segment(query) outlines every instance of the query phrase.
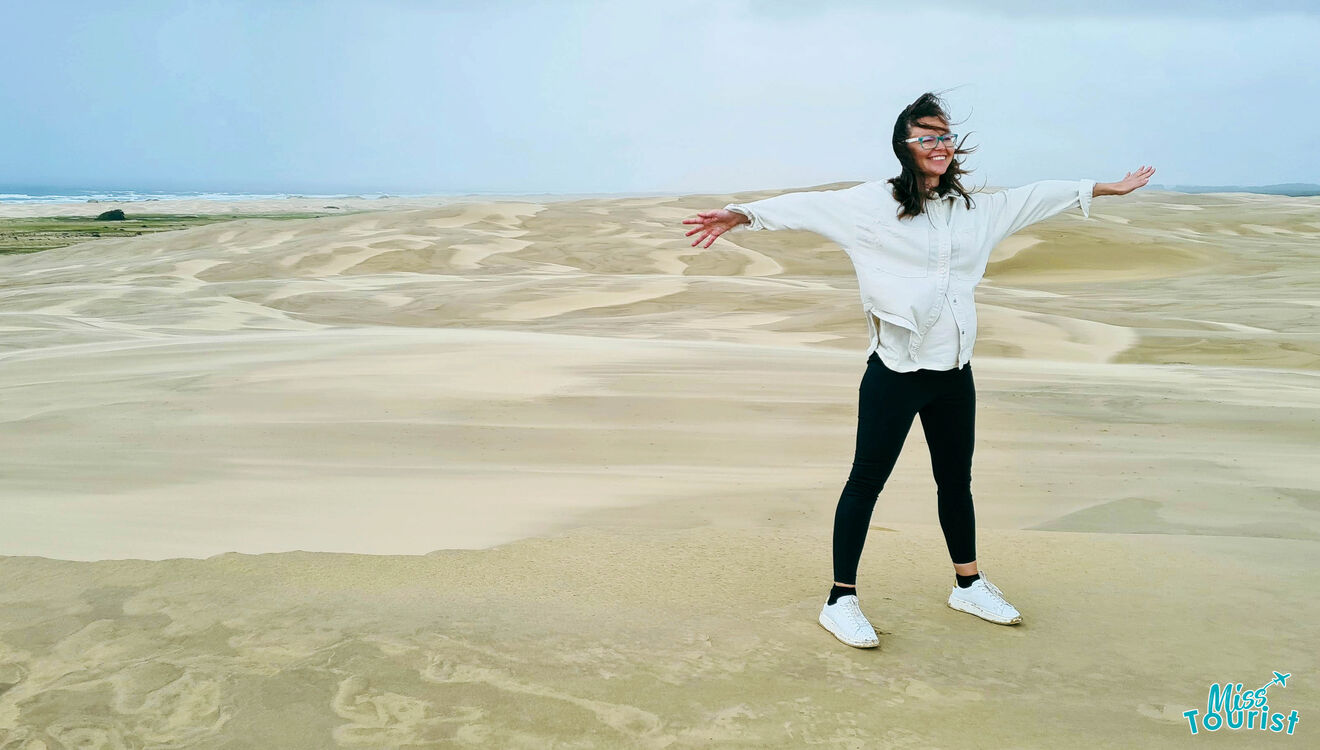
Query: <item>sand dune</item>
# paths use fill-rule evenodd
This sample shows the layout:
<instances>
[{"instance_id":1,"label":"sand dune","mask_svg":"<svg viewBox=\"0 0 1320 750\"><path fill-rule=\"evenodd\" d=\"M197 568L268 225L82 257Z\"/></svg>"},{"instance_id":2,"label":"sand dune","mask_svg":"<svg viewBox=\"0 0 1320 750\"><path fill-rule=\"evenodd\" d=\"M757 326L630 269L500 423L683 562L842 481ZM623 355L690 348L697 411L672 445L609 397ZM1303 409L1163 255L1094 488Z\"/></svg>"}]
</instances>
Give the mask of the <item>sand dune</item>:
<instances>
[{"instance_id":1,"label":"sand dune","mask_svg":"<svg viewBox=\"0 0 1320 750\"><path fill-rule=\"evenodd\" d=\"M51 747L129 747L146 742L204 747L243 744L276 747L689 747L838 745L845 747L974 747L992 741L1024 747L1070 747L1078 736L1101 748L1184 746L1190 741L1182 711L1205 707L1205 684L1230 679L1264 684L1272 664L1301 677L1312 673L1304 605L1276 606L1315 584L1309 558L1315 542L1217 536L1001 531L984 545L1003 584L1032 618L1016 629L994 627L945 608L938 594L948 587L942 539L931 526L878 528L861 573L874 582L869 611L882 632L882 649L862 653L836 643L815 623L827 532L748 526L577 530L549 539L529 539L479 551L444 551L425 556L225 555L205 560L79 564L32 558L5 559L0 624L5 640L0 679L14 681L0 705L0 732L13 747L40 741ZM1270 690L1272 706L1300 711L1302 733L1319 696L1313 682ZM1253 737L1241 732L1222 741L1245 746L1307 737ZM1168 568L1194 565L1196 573L1169 579ZM1251 627L1235 625L1243 612L1253 614ZM1206 611L1210 599L1233 612Z\"/></svg>"},{"instance_id":2,"label":"sand dune","mask_svg":"<svg viewBox=\"0 0 1320 750\"><path fill-rule=\"evenodd\" d=\"M1025 613L1022 627L995 627L943 607L950 580L924 438L917 423L876 508L860 576L863 606L882 633L878 652L843 647L814 622L829 581L832 512L851 462L866 326L847 256L810 233L748 233L705 250L692 248L680 220L707 208L776 191L729 196L335 200L345 214L296 221L251 219L0 258L0 583L0 748L147 747L911 747L1022 746L1166 747L1188 742L1182 711L1203 705L1210 681L1261 682L1276 667L1299 675L1273 698L1279 709L1317 705L1313 649L1315 544L1320 541L1320 485L1312 465L1320 421L1319 200L1152 192L1096 201L1094 220L1063 214L997 247L978 295L981 330L973 362L979 397L974 488L982 564ZM105 211L101 205L3 207L9 215ZM225 211L309 210L311 200L231 205ZM205 212L205 203L161 204L152 211Z\"/></svg>"}]
</instances>

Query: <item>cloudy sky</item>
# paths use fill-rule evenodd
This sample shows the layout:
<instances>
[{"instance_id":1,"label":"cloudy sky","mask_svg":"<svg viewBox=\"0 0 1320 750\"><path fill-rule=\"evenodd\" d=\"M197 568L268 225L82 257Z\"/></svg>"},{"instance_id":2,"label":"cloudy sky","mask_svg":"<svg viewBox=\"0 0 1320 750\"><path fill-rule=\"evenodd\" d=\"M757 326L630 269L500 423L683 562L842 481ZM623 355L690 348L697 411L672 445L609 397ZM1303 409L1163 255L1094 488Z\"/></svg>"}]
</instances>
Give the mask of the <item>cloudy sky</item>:
<instances>
[{"instance_id":1,"label":"cloudy sky","mask_svg":"<svg viewBox=\"0 0 1320 750\"><path fill-rule=\"evenodd\" d=\"M1143 164L1155 164L1160 184L1259 184L1320 181L1320 88L1314 44L1320 37L1320 2L1171 0L1086 2L996 2L992 12L975 2L597 0L590 2L376 0L80 3L0 0L8 31L0 53L0 185L182 191L461 193L710 192L791 187L891 177L898 169L888 140L898 111L925 90L944 91L961 132L981 147L970 159L976 184L1009 185L1049 178L1115 179Z\"/></svg>"}]
</instances>

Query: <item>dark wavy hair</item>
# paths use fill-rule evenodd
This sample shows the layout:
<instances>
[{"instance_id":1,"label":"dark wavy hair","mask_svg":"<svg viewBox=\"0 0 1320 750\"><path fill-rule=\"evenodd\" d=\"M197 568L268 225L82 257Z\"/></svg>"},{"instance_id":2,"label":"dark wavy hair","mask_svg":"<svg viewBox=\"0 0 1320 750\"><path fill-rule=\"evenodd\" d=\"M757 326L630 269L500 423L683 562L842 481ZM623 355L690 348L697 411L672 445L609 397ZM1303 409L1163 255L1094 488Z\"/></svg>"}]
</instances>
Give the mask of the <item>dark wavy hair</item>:
<instances>
[{"instance_id":1,"label":"dark wavy hair","mask_svg":"<svg viewBox=\"0 0 1320 750\"><path fill-rule=\"evenodd\" d=\"M911 137L910 128L924 117L935 117L952 124L946 106L937 94L928 92L923 94L901 112L895 123L893 133L893 148L902 168L900 175L886 181L891 185L893 197L901 204L898 214L899 218L912 218L924 213L924 200L930 197L923 188L923 177L904 139ZM975 148L963 147L964 137L956 147L948 168L941 177L934 193L941 197L953 192L962 197L970 210L974 205L968 190L961 184L960 177L971 172L963 168L960 157L973 152Z\"/></svg>"}]
</instances>

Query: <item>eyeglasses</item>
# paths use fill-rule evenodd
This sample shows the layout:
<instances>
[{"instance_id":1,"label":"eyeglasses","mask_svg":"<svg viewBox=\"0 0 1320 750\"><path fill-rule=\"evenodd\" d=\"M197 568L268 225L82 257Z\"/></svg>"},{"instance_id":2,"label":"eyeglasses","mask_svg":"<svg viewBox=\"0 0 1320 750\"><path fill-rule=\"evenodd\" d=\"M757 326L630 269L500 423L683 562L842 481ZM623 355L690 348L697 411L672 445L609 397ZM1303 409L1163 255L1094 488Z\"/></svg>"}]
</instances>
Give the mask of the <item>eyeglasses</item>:
<instances>
[{"instance_id":1,"label":"eyeglasses","mask_svg":"<svg viewBox=\"0 0 1320 750\"><path fill-rule=\"evenodd\" d=\"M956 143L959 136L955 132L938 136L922 136L905 139L899 142L907 143L918 142L924 150L932 150L938 142L947 142L951 147L956 149Z\"/></svg>"}]
</instances>

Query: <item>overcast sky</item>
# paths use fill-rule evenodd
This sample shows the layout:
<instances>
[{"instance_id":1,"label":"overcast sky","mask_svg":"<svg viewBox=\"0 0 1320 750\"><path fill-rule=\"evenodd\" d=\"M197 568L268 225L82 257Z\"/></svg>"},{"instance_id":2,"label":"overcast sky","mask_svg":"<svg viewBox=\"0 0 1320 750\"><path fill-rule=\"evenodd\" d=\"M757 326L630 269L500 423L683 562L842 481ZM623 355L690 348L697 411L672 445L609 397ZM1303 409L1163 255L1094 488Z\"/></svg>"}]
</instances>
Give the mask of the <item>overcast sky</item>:
<instances>
[{"instance_id":1,"label":"overcast sky","mask_svg":"<svg viewBox=\"0 0 1320 750\"><path fill-rule=\"evenodd\" d=\"M945 91L960 131L981 148L969 158L975 184L1008 185L1053 178L1113 180L1143 164L1155 164L1159 184L1241 184L1320 181L1320 67L1313 52L1320 37L1320 2L1111 1L1078 3L960 2L598 0L594 2L362 0L358 2L258 0L83 3L0 0L7 31L0 49L0 185L249 192L719 192L886 178L898 172L889 139L896 113L925 90Z\"/></svg>"}]
</instances>

